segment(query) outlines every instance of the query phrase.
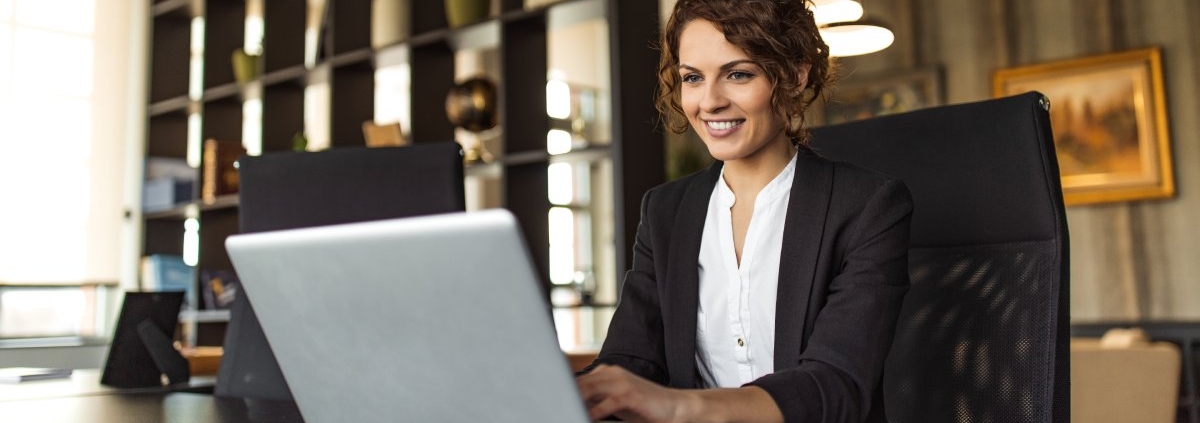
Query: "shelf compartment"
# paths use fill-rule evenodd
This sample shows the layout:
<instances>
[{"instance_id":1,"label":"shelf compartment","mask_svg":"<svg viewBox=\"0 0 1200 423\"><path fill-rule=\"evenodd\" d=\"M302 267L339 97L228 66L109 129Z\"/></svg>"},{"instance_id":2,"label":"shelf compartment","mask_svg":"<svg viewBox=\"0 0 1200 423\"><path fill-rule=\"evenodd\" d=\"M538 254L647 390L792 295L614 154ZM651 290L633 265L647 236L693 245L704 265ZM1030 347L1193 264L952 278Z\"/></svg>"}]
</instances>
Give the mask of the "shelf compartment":
<instances>
[{"instance_id":1,"label":"shelf compartment","mask_svg":"<svg viewBox=\"0 0 1200 423\"><path fill-rule=\"evenodd\" d=\"M276 0L263 1L264 13L263 54L263 70L265 74L296 66L303 66L304 61L305 43L296 41L305 39L306 9L300 1L288 2Z\"/></svg>"},{"instance_id":2,"label":"shelf compartment","mask_svg":"<svg viewBox=\"0 0 1200 423\"><path fill-rule=\"evenodd\" d=\"M546 152L546 135L550 127L546 111L546 98L547 46L546 19L539 17L504 23L501 29L501 43L504 47L501 63L501 125L505 128L504 157L517 153L533 151Z\"/></svg>"},{"instance_id":3,"label":"shelf compartment","mask_svg":"<svg viewBox=\"0 0 1200 423\"><path fill-rule=\"evenodd\" d=\"M243 117L243 104L237 96L229 96L213 101L206 101L203 105L204 116L201 127L202 140L213 139L233 141L240 141L242 137Z\"/></svg>"},{"instance_id":4,"label":"shelf compartment","mask_svg":"<svg viewBox=\"0 0 1200 423\"><path fill-rule=\"evenodd\" d=\"M304 133L304 86L296 84L279 84L265 87L263 92L262 129L262 152L288 151L292 149L292 138L298 133Z\"/></svg>"},{"instance_id":5,"label":"shelf compartment","mask_svg":"<svg viewBox=\"0 0 1200 423\"><path fill-rule=\"evenodd\" d=\"M530 253L544 287L549 287L548 269L549 259L548 213L551 206L546 191L548 181L547 162L539 162L505 167L504 194L506 201L505 207L512 212L519 222Z\"/></svg>"},{"instance_id":6,"label":"shelf compartment","mask_svg":"<svg viewBox=\"0 0 1200 423\"><path fill-rule=\"evenodd\" d=\"M204 50L203 81L205 89L216 87L234 82L234 77L232 69L232 55L234 51L242 49L245 32L246 5L241 1L231 0L206 2L205 11Z\"/></svg>"},{"instance_id":7,"label":"shelf compartment","mask_svg":"<svg viewBox=\"0 0 1200 423\"><path fill-rule=\"evenodd\" d=\"M412 126L410 130L410 137L413 143L454 140L454 128L446 117L444 103L447 94L454 85L454 53L445 42L420 46L414 46L411 52L411 94L413 99L421 99L422 102L413 101L411 111Z\"/></svg>"},{"instance_id":8,"label":"shelf compartment","mask_svg":"<svg viewBox=\"0 0 1200 423\"><path fill-rule=\"evenodd\" d=\"M327 6L332 8L329 18L332 19L332 55L337 55L361 49L371 49L371 29L370 25L372 8L371 1L343 1L333 1ZM430 3L427 1L413 1L413 3Z\"/></svg>"},{"instance_id":9,"label":"shelf compartment","mask_svg":"<svg viewBox=\"0 0 1200 423\"><path fill-rule=\"evenodd\" d=\"M190 57L191 24L189 15L169 14L153 18L153 36L155 41L151 48L150 89L150 102L154 103L170 99L188 96L189 78L188 72Z\"/></svg>"},{"instance_id":10,"label":"shelf compartment","mask_svg":"<svg viewBox=\"0 0 1200 423\"><path fill-rule=\"evenodd\" d=\"M330 146L335 147L347 147L366 146L362 130L363 122L374 120L374 72L369 63L361 63L355 66L339 67L332 70L330 120Z\"/></svg>"},{"instance_id":11,"label":"shelf compartment","mask_svg":"<svg viewBox=\"0 0 1200 423\"><path fill-rule=\"evenodd\" d=\"M183 111L161 115L151 116L148 121L147 156L153 156L179 158L187 158L188 116Z\"/></svg>"}]
</instances>

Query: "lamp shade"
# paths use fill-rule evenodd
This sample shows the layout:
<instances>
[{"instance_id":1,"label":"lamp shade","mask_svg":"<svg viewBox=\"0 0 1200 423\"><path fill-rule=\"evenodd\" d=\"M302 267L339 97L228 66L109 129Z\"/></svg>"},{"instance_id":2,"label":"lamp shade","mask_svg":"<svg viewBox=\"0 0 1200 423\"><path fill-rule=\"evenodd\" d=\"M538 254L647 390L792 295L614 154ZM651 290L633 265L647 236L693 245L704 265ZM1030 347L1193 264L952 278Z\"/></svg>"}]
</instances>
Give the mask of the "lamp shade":
<instances>
[{"instance_id":1,"label":"lamp shade","mask_svg":"<svg viewBox=\"0 0 1200 423\"><path fill-rule=\"evenodd\" d=\"M820 34L830 48L830 56L841 57L861 55L875 52L885 49L894 42L895 37L891 30L879 24L869 20L862 20L850 22L835 22L820 28Z\"/></svg>"},{"instance_id":2,"label":"lamp shade","mask_svg":"<svg viewBox=\"0 0 1200 423\"><path fill-rule=\"evenodd\" d=\"M814 0L811 7L816 25L821 26L836 22L856 21L862 17L864 12L862 6L859 2L852 0Z\"/></svg>"}]
</instances>

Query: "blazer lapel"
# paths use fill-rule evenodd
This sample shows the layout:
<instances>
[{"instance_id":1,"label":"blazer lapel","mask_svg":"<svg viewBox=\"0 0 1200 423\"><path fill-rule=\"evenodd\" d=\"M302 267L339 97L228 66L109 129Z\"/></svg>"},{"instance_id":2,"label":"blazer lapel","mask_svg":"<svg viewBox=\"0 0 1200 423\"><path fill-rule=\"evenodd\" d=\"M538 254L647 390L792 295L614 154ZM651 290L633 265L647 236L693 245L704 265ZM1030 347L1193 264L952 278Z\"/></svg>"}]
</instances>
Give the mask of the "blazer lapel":
<instances>
[{"instance_id":1,"label":"blazer lapel","mask_svg":"<svg viewBox=\"0 0 1200 423\"><path fill-rule=\"evenodd\" d=\"M664 297L661 302L664 319L664 334L668 368L672 385L677 387L694 388L698 382L695 364L697 316L699 298L698 281L698 257L709 203L713 189L719 178L722 163L718 161L705 172L689 184L676 211L669 242L671 247L668 258Z\"/></svg>"},{"instance_id":2,"label":"blazer lapel","mask_svg":"<svg viewBox=\"0 0 1200 423\"><path fill-rule=\"evenodd\" d=\"M796 366L806 338L806 320L832 190L833 168L830 163L817 157L812 152L803 149L798 153L796 169L785 222L780 264L776 311L774 365L776 371Z\"/></svg>"}]
</instances>

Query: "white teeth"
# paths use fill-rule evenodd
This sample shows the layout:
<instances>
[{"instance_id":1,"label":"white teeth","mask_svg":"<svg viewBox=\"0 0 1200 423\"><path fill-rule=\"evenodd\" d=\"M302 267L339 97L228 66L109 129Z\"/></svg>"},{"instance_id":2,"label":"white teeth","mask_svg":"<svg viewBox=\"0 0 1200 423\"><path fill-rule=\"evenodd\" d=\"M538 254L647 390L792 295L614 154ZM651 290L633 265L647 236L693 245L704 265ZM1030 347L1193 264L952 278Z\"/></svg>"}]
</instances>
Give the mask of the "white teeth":
<instances>
[{"instance_id":1,"label":"white teeth","mask_svg":"<svg viewBox=\"0 0 1200 423\"><path fill-rule=\"evenodd\" d=\"M727 130L732 128L741 124L741 121L709 121L705 123L709 126L708 127L714 130Z\"/></svg>"}]
</instances>

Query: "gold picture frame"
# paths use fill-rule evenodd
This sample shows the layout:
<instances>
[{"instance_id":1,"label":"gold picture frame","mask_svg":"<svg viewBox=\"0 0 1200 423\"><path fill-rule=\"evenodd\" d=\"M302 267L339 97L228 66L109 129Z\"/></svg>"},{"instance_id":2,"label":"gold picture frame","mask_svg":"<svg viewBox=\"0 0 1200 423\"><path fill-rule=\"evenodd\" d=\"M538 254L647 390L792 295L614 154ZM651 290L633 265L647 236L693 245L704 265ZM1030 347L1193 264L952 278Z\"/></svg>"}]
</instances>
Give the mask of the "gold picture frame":
<instances>
[{"instance_id":1,"label":"gold picture frame","mask_svg":"<svg viewBox=\"0 0 1200 423\"><path fill-rule=\"evenodd\" d=\"M1175 196L1175 189L1163 78L1161 48L1142 49L1000 70L993 75L993 94L999 97L1037 90L1049 97L1051 125L1058 157L1065 205L1075 205L1169 198Z\"/></svg>"}]
</instances>

